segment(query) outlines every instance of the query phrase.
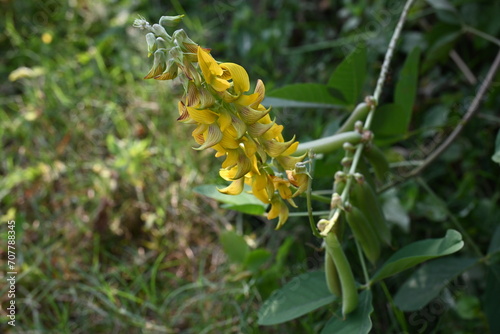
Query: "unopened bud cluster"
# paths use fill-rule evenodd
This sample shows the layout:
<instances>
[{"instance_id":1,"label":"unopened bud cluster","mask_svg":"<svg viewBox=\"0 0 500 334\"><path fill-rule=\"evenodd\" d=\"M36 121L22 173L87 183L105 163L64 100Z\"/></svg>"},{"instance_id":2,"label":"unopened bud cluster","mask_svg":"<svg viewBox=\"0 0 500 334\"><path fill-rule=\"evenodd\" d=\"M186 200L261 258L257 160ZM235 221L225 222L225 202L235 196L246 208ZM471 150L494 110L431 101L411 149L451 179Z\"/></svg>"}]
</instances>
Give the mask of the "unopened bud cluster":
<instances>
[{"instance_id":1,"label":"unopened bud cluster","mask_svg":"<svg viewBox=\"0 0 500 334\"><path fill-rule=\"evenodd\" d=\"M238 64L217 62L210 53L209 49L203 48L191 40L182 29L177 30L170 36L165 29L179 22L183 16L165 16L160 19L160 24L151 25L143 19L136 20L133 26L150 31L146 35L149 56L153 55L154 59L152 67L145 79L169 80L179 77L184 87L184 95L178 103L179 116L178 121L196 125L192 135L198 144L197 151L211 148L216 151L215 157L224 157L220 174L222 178L233 183L219 191L226 194L236 195L242 192L245 184L249 185L254 196L266 204L272 204L267 216L271 219L279 217L277 228L281 227L288 217L288 207L283 200L295 207L293 198L306 190L309 180L304 161L306 154L298 157L290 156L297 150L298 142L293 138L286 142L282 136L283 126L276 123L269 115L270 108L266 108L261 104L265 95L264 83L258 79L253 93L249 93L250 83L246 70Z\"/></svg>"}]
</instances>

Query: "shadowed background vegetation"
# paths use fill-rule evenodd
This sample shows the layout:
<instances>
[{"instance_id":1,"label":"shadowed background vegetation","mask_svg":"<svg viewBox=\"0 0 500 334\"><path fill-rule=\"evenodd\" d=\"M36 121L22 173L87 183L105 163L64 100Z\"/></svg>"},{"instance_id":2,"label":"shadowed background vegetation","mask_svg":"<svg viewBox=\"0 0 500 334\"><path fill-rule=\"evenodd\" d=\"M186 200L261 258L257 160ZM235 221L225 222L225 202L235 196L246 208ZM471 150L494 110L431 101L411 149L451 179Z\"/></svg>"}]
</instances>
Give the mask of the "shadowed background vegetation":
<instances>
[{"instance_id":1,"label":"shadowed background vegetation","mask_svg":"<svg viewBox=\"0 0 500 334\"><path fill-rule=\"evenodd\" d=\"M285 325L265 327L256 325L258 308L271 292L295 275L322 266L320 243L312 237L307 222L294 216L280 232L266 219L221 209L216 202L196 194L192 188L204 184L222 184L218 174L219 163L210 152L193 151L189 125L176 124L176 102L182 88L175 82L142 81L150 66L143 32L131 26L139 15L154 23L163 15L187 14L180 26L193 40L210 49L217 59L244 65L253 83L260 77L269 91L291 83L306 82L325 83L341 60L361 43L368 46L368 78L362 94L373 91L385 50L401 9L396 1L288 1L124 1L50 0L45 2L4 0L0 2L0 72L3 79L0 83L0 172L1 260L5 263L6 220L16 219L16 260L18 267L16 329L8 328L2 308L0 332L35 333L317 333L328 317L320 312L302 317ZM457 12L417 1L398 47L382 100L391 101L398 73L408 53L417 45L422 53L417 101L414 107L409 135L384 150L394 163L423 159L450 132L465 112L500 46L463 28L471 26L492 36L500 35L499 3L487 1L452 1ZM393 227L397 247L420 238L441 235L448 226L450 214L459 220L483 252L487 249L495 227L500 223L498 164L491 160L499 127L500 88L497 75L476 117L444 155L423 173L423 182L430 185L442 202L412 179L397 188L399 226ZM472 270L460 276L442 300L442 311L433 309L406 314L412 332L466 333L490 330L482 305L484 288L477 271ZM333 133L348 110L275 108L274 112L289 138L296 133L300 142ZM333 156L318 164L314 189L329 189L341 156ZM397 321L380 311L373 320L376 332L397 332ZM243 265L241 256L231 251L229 244L244 241L254 250L252 261ZM403 283L409 272L387 281L391 292ZM375 310L388 309L382 291L376 291ZM2 307L7 299L3 283L0 287ZM449 57L454 51L471 73L460 62ZM466 245L464 254L472 253ZM224 234L233 229L237 234Z\"/></svg>"}]
</instances>

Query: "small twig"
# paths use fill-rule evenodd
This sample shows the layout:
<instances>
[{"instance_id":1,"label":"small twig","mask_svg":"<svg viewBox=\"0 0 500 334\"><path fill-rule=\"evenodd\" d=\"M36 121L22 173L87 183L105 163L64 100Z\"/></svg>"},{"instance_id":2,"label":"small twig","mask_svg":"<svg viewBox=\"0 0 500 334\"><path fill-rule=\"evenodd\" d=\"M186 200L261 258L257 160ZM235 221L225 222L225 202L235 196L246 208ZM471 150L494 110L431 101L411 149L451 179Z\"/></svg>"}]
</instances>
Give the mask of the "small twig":
<instances>
[{"instance_id":1,"label":"small twig","mask_svg":"<svg viewBox=\"0 0 500 334\"><path fill-rule=\"evenodd\" d=\"M450 59L451 58L462 72L471 85L475 85L477 83L477 79L467 65L462 59L458 53L453 49L449 52Z\"/></svg>"},{"instance_id":2,"label":"small twig","mask_svg":"<svg viewBox=\"0 0 500 334\"><path fill-rule=\"evenodd\" d=\"M379 191L382 192L419 174L433 162L438 157L443 153L462 131L465 126L475 113L476 112L494 77L500 65L500 50L495 59L479 89L468 109L465 115L464 115L459 123L452 132L429 156L417 167L405 175L404 175L398 180L381 188Z\"/></svg>"},{"instance_id":3,"label":"small twig","mask_svg":"<svg viewBox=\"0 0 500 334\"><path fill-rule=\"evenodd\" d=\"M488 34L469 26L465 26L461 29L466 32L468 32L474 34L491 42L499 46L500 46L500 40L493 36Z\"/></svg>"}]
</instances>

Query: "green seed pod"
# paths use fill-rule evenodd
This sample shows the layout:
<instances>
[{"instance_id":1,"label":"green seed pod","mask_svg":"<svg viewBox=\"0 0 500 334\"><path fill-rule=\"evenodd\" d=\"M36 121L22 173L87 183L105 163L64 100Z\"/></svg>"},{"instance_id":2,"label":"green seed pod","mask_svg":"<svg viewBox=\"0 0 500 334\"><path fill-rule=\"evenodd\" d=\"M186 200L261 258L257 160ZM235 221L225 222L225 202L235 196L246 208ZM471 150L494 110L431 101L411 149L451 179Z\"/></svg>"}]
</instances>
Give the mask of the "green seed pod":
<instances>
[{"instance_id":1,"label":"green seed pod","mask_svg":"<svg viewBox=\"0 0 500 334\"><path fill-rule=\"evenodd\" d=\"M356 239L359 243L369 261L374 265L378 259L380 255L381 246L380 241L376 233L373 229L372 226L362 211L358 208L354 206L351 206L350 210L347 210L346 215L347 221Z\"/></svg>"},{"instance_id":2,"label":"green seed pod","mask_svg":"<svg viewBox=\"0 0 500 334\"><path fill-rule=\"evenodd\" d=\"M329 233L325 239L326 247L327 251L331 257L336 268L340 282L342 298L342 312L344 317L349 313L356 309L359 301L355 280L349 263L339 242L335 233Z\"/></svg>"},{"instance_id":3,"label":"green seed pod","mask_svg":"<svg viewBox=\"0 0 500 334\"><path fill-rule=\"evenodd\" d=\"M356 179L351 189L350 202L355 206L360 209L367 219L374 230L380 241L381 241L389 246L391 245L391 233L389 227L386 222L386 220L375 192L370 184L363 178L356 178Z\"/></svg>"},{"instance_id":4,"label":"green seed pod","mask_svg":"<svg viewBox=\"0 0 500 334\"><path fill-rule=\"evenodd\" d=\"M389 172L389 164L385 155L378 147L372 144L373 145L366 146L363 152L363 154L373 166L376 176L379 180L384 181L386 177Z\"/></svg>"},{"instance_id":5,"label":"green seed pod","mask_svg":"<svg viewBox=\"0 0 500 334\"><path fill-rule=\"evenodd\" d=\"M336 133L342 133L348 131L352 131L354 128L354 124L359 120L365 120L370 110L370 106L364 102L358 104L354 110L347 119L337 131Z\"/></svg>"},{"instance_id":6,"label":"green seed pod","mask_svg":"<svg viewBox=\"0 0 500 334\"><path fill-rule=\"evenodd\" d=\"M325 253L325 272L327 285L330 292L334 294L340 298L342 295L341 285L337 269L329 252L327 250Z\"/></svg>"}]
</instances>

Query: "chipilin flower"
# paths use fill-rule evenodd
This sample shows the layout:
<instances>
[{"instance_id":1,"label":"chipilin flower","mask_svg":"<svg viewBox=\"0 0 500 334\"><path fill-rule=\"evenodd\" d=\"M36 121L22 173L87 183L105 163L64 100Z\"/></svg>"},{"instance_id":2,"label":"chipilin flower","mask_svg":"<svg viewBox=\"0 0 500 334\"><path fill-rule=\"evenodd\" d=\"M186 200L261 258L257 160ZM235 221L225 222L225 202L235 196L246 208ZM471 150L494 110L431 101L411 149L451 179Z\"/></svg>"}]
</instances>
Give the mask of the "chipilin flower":
<instances>
[{"instance_id":1,"label":"chipilin flower","mask_svg":"<svg viewBox=\"0 0 500 334\"><path fill-rule=\"evenodd\" d=\"M251 193L264 203L272 205L267 215L268 219L279 218L277 228L281 227L288 218L289 210L284 200L295 207L294 198L306 190L309 179L303 160L307 154L297 157L291 156L297 149L298 143L294 138L286 142L282 134L283 126L276 123L269 115L270 108L266 108L261 104L265 95L265 87L262 81L258 79L253 93L249 93L250 89L250 81L246 70L240 65L233 63L220 63L215 60L208 49L202 48L190 39L182 29L176 31L170 36L164 27L172 26L180 20L182 16L165 16L160 19L160 24L151 25L143 19L136 20L133 26L150 31L146 36L148 54L154 56L153 66L145 79L169 80L179 77L184 87L184 95L178 103L179 116L178 121L195 125L192 135L198 146L196 150L212 149L216 151L215 157L224 157L220 171L220 177L232 183L219 191L225 194L236 195L242 193L245 183L251 187Z\"/></svg>"}]
</instances>

